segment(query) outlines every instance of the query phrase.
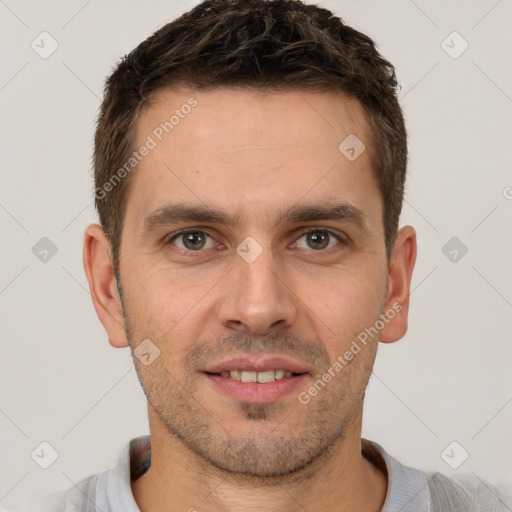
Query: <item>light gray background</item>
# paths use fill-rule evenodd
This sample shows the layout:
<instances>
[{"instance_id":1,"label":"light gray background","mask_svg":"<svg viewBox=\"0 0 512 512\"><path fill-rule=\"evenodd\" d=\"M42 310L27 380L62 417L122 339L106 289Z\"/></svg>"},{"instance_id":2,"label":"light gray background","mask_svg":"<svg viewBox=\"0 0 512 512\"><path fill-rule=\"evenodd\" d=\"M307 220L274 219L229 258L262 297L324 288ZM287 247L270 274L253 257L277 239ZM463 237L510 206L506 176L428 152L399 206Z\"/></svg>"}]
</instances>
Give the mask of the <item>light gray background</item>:
<instances>
[{"instance_id":1,"label":"light gray background","mask_svg":"<svg viewBox=\"0 0 512 512\"><path fill-rule=\"evenodd\" d=\"M321 1L371 37L397 69L410 140L409 180L402 222L414 225L419 235L419 254L414 276L409 332L401 342L381 347L367 395L363 433L406 464L450 474L473 471L499 485L512 484L512 384L511 375L512 245L511 114L512 10L511 1ZM113 350L94 311L81 261L83 229L95 219L90 172L94 123L104 81L118 59L154 31L197 2L142 1L30 1L0 0L2 64L0 71L1 131L0 136L2 165L0 206L1 240L0 302L1 306L0 507L6 507L34 493L65 488L92 473L111 468L125 442L148 431L144 396L138 383L128 350ZM29 455L44 440L57 450L59 457L49 469L41 469ZM440 455L452 441L457 441L470 455L460 469L452 470ZM60 46L49 58L43 60L30 46L42 31L48 31ZM469 48L455 60L440 45L455 30L469 43ZM454 236L466 245L469 251L454 264L442 253L442 246ZM49 237L59 251L44 264L31 251L40 238ZM445 42L457 52L462 41L451 38Z\"/></svg>"}]
</instances>

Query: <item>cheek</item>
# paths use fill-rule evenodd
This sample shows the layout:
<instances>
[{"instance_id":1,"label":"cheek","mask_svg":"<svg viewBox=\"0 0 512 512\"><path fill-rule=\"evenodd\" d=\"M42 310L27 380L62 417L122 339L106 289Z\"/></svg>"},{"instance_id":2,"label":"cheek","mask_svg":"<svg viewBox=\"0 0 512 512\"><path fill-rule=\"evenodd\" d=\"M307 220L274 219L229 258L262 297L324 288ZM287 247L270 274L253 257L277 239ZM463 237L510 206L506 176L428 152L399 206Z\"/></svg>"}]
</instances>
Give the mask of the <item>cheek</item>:
<instances>
[{"instance_id":1,"label":"cheek","mask_svg":"<svg viewBox=\"0 0 512 512\"><path fill-rule=\"evenodd\" d=\"M133 338L135 346L141 340L148 338L158 345L168 364L181 361L188 352L188 341L200 337L202 322L197 320L197 316L209 302L208 297L204 297L205 293L210 287L203 281L185 284L179 279L171 279L162 272L154 272L144 277L134 278L127 290L125 303Z\"/></svg>"},{"instance_id":2,"label":"cheek","mask_svg":"<svg viewBox=\"0 0 512 512\"><path fill-rule=\"evenodd\" d=\"M358 274L349 274L345 272L336 278L330 277L326 284L321 286L317 284L313 292L308 294L308 298L305 302L314 314L315 322L324 334L324 339L331 357L335 357L344 352L354 339L368 328L374 325L379 316L385 296L385 283L383 279L363 278Z\"/></svg>"},{"instance_id":3,"label":"cheek","mask_svg":"<svg viewBox=\"0 0 512 512\"><path fill-rule=\"evenodd\" d=\"M131 310L138 314L140 319L154 326L170 329L182 318L197 300L190 286L187 286L178 279L172 279L163 271L155 271L148 272L133 273L130 288Z\"/></svg>"}]
</instances>

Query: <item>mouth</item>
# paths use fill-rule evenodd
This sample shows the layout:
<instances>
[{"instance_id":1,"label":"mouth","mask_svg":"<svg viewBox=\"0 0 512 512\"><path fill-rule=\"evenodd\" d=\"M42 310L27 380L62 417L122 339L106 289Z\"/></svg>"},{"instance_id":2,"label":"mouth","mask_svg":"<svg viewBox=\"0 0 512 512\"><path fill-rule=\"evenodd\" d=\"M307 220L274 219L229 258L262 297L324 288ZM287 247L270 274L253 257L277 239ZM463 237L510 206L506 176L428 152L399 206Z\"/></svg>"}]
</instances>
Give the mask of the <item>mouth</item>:
<instances>
[{"instance_id":1,"label":"mouth","mask_svg":"<svg viewBox=\"0 0 512 512\"><path fill-rule=\"evenodd\" d=\"M224 378L228 378L245 383L254 383L265 384L298 375L302 375L299 373L295 373L282 369L273 370L272 369L261 371L249 371L239 370L223 371L219 373L213 373L205 372L211 375L216 375Z\"/></svg>"},{"instance_id":2,"label":"mouth","mask_svg":"<svg viewBox=\"0 0 512 512\"><path fill-rule=\"evenodd\" d=\"M278 401L298 388L311 374L311 370L307 365L291 360L278 357L257 360L245 358L232 359L227 361L212 365L201 372L213 386L215 390L229 396L239 402L254 403L266 403Z\"/></svg>"}]
</instances>

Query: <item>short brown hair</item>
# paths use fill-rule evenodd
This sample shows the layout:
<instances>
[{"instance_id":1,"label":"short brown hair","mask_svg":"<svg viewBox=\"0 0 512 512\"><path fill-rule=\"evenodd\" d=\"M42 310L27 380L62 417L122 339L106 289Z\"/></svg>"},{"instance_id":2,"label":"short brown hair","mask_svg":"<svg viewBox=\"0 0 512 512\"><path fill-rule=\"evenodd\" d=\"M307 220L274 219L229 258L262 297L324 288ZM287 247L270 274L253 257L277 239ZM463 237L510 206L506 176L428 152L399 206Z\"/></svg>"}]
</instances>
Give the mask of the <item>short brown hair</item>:
<instances>
[{"instance_id":1,"label":"short brown hair","mask_svg":"<svg viewBox=\"0 0 512 512\"><path fill-rule=\"evenodd\" d=\"M223 87L237 87L275 91L299 90L322 91L340 91L362 103L369 124L371 165L383 199L383 223L388 259L394 246L403 199L407 160L407 145L404 121L397 97L397 83L394 67L379 54L373 41L365 35L350 27L328 10L296 0L206 0L178 18L162 27L123 58L107 81L96 129L94 155L95 202L100 221L112 246L114 270L118 269L123 220L131 174L115 183L113 179L133 151L134 125L141 108L149 103L151 97L164 88L181 85L201 90Z\"/></svg>"}]
</instances>

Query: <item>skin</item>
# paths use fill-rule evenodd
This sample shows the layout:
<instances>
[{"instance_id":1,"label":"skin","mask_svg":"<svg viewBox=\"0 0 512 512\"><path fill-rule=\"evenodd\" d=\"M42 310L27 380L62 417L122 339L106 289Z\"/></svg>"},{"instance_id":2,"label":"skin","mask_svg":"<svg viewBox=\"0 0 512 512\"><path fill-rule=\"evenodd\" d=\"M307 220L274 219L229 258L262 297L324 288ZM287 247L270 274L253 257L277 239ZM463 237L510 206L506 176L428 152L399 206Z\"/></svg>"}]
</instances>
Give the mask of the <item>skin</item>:
<instances>
[{"instance_id":1,"label":"skin","mask_svg":"<svg viewBox=\"0 0 512 512\"><path fill-rule=\"evenodd\" d=\"M147 338L159 348L161 354L148 366L133 358L147 398L153 465L131 486L141 511L197 510L222 511L381 510L386 495L387 476L361 455L361 426L364 394L379 343L398 341L406 332L411 277L416 257L416 234L409 225L400 229L391 258L387 261L382 218L382 199L370 166L368 126L361 104L338 93L296 92L259 93L230 89L204 91L162 90L137 119L135 147L139 147L159 124L193 95L199 104L138 164L127 200L120 257L121 301L114 277L111 248L100 225L87 227L84 245L84 264L95 308L113 346L135 348ZM309 372L298 390L268 404L243 404L215 388L200 370L210 363L234 354L260 357L266 353L284 355L307 365ZM398 303L402 308L307 405L297 399L297 391L307 391L350 346L357 336ZM184 221L144 231L144 220L161 207L176 204L215 207L237 219L238 223ZM346 203L361 212L361 223L352 218L319 220L278 221L279 215L293 206L324 205ZM354 161L349 161L337 147L351 133L366 143L366 150ZM250 235L262 248L260 257L248 264L235 250ZM192 251L176 233L186 227L203 231L204 247L195 238ZM321 229L325 246L306 232Z\"/></svg>"}]
</instances>

